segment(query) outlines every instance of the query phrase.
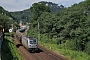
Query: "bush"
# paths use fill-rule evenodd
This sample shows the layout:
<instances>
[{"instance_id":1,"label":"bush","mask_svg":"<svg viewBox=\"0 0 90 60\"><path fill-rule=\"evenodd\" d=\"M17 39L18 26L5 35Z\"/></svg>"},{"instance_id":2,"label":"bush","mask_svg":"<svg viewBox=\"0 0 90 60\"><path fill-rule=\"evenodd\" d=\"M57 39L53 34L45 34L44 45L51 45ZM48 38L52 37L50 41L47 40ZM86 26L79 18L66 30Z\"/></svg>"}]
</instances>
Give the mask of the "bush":
<instances>
[{"instance_id":1,"label":"bush","mask_svg":"<svg viewBox=\"0 0 90 60\"><path fill-rule=\"evenodd\" d=\"M68 39L66 42L66 48L72 50L76 50L76 44L74 40L69 41Z\"/></svg>"},{"instance_id":2,"label":"bush","mask_svg":"<svg viewBox=\"0 0 90 60\"><path fill-rule=\"evenodd\" d=\"M85 47L85 52L90 55L90 41L88 42L87 43Z\"/></svg>"},{"instance_id":3,"label":"bush","mask_svg":"<svg viewBox=\"0 0 90 60\"><path fill-rule=\"evenodd\" d=\"M5 35L5 36L1 49L2 47L1 53L2 51L1 55L2 54L1 56L2 60L23 60L22 57L16 47L16 46L13 41L14 39L13 38L11 39L10 35L8 34L10 33L4 33L8 35L10 36L8 36Z\"/></svg>"}]
</instances>

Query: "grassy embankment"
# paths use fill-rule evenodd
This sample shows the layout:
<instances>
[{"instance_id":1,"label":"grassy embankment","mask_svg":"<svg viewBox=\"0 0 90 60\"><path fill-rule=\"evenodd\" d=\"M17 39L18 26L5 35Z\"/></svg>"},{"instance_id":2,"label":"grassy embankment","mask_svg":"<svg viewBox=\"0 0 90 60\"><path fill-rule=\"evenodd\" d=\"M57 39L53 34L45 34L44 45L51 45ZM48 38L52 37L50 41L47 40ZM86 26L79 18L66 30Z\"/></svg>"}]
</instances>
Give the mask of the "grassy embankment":
<instances>
[{"instance_id":1,"label":"grassy embankment","mask_svg":"<svg viewBox=\"0 0 90 60\"><path fill-rule=\"evenodd\" d=\"M39 42L40 45L42 45L47 48L51 49L52 51L56 51L55 52L60 54L66 57L67 58L69 59L67 60L90 60L90 55L87 54L81 51L77 51L71 50L66 49L64 44L59 45L51 43L52 42L48 42L48 38L44 35L41 35L41 40ZM44 40L43 41L43 39L44 39Z\"/></svg>"},{"instance_id":2,"label":"grassy embankment","mask_svg":"<svg viewBox=\"0 0 90 60\"><path fill-rule=\"evenodd\" d=\"M9 33L5 33L5 36L3 41L2 48L1 53L2 51L1 56L2 60L22 60L22 58L20 54L19 53L19 52L16 47L14 43L14 39L12 37L11 38Z\"/></svg>"}]
</instances>

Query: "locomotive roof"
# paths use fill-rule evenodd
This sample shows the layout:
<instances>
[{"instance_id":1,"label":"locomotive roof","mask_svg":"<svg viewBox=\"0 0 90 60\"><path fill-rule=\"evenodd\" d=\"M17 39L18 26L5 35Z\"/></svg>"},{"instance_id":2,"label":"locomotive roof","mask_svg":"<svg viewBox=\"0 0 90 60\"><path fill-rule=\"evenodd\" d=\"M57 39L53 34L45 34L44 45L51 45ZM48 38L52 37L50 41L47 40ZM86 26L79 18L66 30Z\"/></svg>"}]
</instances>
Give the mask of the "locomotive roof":
<instances>
[{"instance_id":1,"label":"locomotive roof","mask_svg":"<svg viewBox=\"0 0 90 60\"><path fill-rule=\"evenodd\" d=\"M34 37L26 36L23 37L29 38L33 38L36 39Z\"/></svg>"}]
</instances>

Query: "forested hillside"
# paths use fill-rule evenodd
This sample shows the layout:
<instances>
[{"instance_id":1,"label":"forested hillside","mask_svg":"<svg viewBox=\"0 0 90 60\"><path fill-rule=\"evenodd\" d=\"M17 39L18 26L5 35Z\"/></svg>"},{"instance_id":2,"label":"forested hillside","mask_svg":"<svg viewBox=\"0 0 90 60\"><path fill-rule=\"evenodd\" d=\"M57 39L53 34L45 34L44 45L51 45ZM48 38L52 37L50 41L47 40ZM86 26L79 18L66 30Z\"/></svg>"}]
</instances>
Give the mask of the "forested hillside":
<instances>
[{"instance_id":1,"label":"forested hillside","mask_svg":"<svg viewBox=\"0 0 90 60\"><path fill-rule=\"evenodd\" d=\"M47 41L47 43L51 43L59 45L65 44L66 48L66 49L80 51L87 52L85 53L90 54L90 10L89 12L90 8L90 0L85 0L87 1L80 2L79 4L75 4L70 7L67 8L61 11L56 13L57 14L53 14L47 11L44 12L39 15L36 20L34 18L37 16L33 16L35 17L31 20L30 31L28 31L30 36L32 35L34 36L38 36L33 34L37 33L39 31L41 36L40 41L42 41L46 43ZM45 38L46 35L49 38L47 39L41 39L43 38L42 36L43 34ZM32 11L37 13L33 13L36 14L40 14L36 11ZM38 6L34 7L35 5L31 7L35 8ZM39 22L39 27L37 26L38 24Z\"/></svg>"},{"instance_id":2,"label":"forested hillside","mask_svg":"<svg viewBox=\"0 0 90 60\"><path fill-rule=\"evenodd\" d=\"M15 16L16 21L20 22L21 19L23 22L24 23L30 21L32 13L31 13L30 9L27 9L23 11L14 12L10 12L10 13L14 18Z\"/></svg>"},{"instance_id":3,"label":"forested hillside","mask_svg":"<svg viewBox=\"0 0 90 60\"><path fill-rule=\"evenodd\" d=\"M12 25L10 24L13 24L14 26L15 22L14 19L13 21L14 17L12 17L10 13L4 9L2 9L4 8L0 6L0 31L4 28L5 33L7 30L8 32L8 30Z\"/></svg>"},{"instance_id":4,"label":"forested hillside","mask_svg":"<svg viewBox=\"0 0 90 60\"><path fill-rule=\"evenodd\" d=\"M14 12L10 12L13 17L17 20L19 21L22 20L23 22L24 23L25 23L31 20L32 18L32 14L33 14L30 9L26 9L26 10ZM43 5L49 7L51 12L54 13L58 12L56 11L60 11L66 8L62 5L58 6L59 5L51 2L40 1L42 2L38 2L39 5Z\"/></svg>"},{"instance_id":5,"label":"forested hillside","mask_svg":"<svg viewBox=\"0 0 90 60\"><path fill-rule=\"evenodd\" d=\"M44 1L42 1L37 3L45 4L44 5L49 7L51 12L54 13L58 12L56 11L60 11L66 8L62 5L59 6L58 4L50 2Z\"/></svg>"},{"instance_id":6,"label":"forested hillside","mask_svg":"<svg viewBox=\"0 0 90 60\"><path fill-rule=\"evenodd\" d=\"M4 9L2 9L4 8L0 6L0 14L5 15L7 15L11 17L10 13Z\"/></svg>"}]
</instances>

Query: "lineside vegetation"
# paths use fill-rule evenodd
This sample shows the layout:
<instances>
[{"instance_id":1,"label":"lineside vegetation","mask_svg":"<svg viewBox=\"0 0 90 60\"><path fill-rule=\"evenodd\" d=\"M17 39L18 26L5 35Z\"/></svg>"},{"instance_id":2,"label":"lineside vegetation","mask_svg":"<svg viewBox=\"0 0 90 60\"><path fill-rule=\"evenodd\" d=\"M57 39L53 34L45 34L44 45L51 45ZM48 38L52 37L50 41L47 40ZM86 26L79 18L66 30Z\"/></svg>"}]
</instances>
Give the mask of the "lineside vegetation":
<instances>
[{"instance_id":1,"label":"lineside vegetation","mask_svg":"<svg viewBox=\"0 0 90 60\"><path fill-rule=\"evenodd\" d=\"M22 57L16 47L14 43L14 38L11 37L9 33L5 33L5 36L3 41L2 48L1 53L2 51L1 56L1 60L23 60Z\"/></svg>"}]
</instances>

